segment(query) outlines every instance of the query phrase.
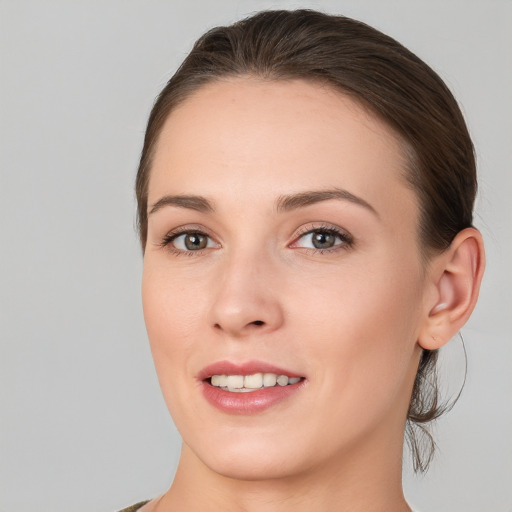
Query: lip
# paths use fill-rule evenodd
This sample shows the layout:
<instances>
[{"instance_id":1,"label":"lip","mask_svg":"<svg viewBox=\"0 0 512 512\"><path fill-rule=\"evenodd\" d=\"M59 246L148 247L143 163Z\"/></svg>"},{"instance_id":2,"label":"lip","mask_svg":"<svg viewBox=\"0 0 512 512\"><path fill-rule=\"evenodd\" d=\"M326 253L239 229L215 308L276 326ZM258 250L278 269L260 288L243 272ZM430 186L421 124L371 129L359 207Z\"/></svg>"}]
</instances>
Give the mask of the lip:
<instances>
[{"instance_id":1,"label":"lip","mask_svg":"<svg viewBox=\"0 0 512 512\"><path fill-rule=\"evenodd\" d=\"M305 376L289 370L267 363L259 361L251 361L239 364L228 361L220 361L204 367L196 376L200 382L203 395L208 402L216 408L228 414L248 415L260 413L286 400L290 399L304 387L306 381ZM213 386L205 380L214 375L251 375L255 373L274 373L278 375L286 375L290 377L302 377L303 379L295 384L265 388L246 393L237 393L226 391L218 387Z\"/></svg>"},{"instance_id":2,"label":"lip","mask_svg":"<svg viewBox=\"0 0 512 512\"><path fill-rule=\"evenodd\" d=\"M209 378L213 375L251 375L257 373L274 373L278 375L286 375L289 377L305 377L305 376L289 370L261 361L250 361L242 363L234 363L227 360L216 362L207 366L200 371L197 376L198 380L204 380Z\"/></svg>"}]
</instances>

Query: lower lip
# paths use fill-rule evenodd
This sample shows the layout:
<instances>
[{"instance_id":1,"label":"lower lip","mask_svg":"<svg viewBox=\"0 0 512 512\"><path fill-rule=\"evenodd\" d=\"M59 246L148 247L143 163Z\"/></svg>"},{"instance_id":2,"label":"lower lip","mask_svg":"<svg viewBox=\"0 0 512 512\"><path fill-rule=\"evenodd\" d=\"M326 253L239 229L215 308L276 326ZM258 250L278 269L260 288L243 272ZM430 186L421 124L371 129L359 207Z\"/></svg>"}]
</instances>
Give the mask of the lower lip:
<instances>
[{"instance_id":1,"label":"lower lip","mask_svg":"<svg viewBox=\"0 0 512 512\"><path fill-rule=\"evenodd\" d=\"M230 392L212 385L205 381L202 382L202 391L204 396L209 403L218 409L226 413L233 414L247 415L259 413L290 398L304 387L305 380L302 380L297 383L284 386L277 386L265 388L250 392Z\"/></svg>"}]
</instances>

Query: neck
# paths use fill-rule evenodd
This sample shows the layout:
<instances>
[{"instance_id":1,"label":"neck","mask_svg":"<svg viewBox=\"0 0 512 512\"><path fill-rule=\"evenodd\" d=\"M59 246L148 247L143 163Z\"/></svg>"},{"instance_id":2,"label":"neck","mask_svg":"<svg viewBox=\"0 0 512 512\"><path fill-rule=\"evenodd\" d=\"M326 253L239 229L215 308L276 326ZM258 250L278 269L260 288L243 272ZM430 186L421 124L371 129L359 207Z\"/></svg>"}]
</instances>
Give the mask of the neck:
<instances>
[{"instance_id":1,"label":"neck","mask_svg":"<svg viewBox=\"0 0 512 512\"><path fill-rule=\"evenodd\" d=\"M350 453L345 453L325 462L321 467L311 468L301 473L279 479L239 480L224 476L211 470L199 460L188 446L184 445L175 479L171 487L158 503L157 512L188 510L239 512L254 512L264 510L268 512L304 512L314 510L318 512L382 512L392 510L396 512L406 512L410 510L404 499L401 483L401 464L402 448L401 441L383 443L381 439L376 439L370 447L366 439L365 450L355 446ZM390 456L391 450L395 456Z\"/></svg>"}]
</instances>

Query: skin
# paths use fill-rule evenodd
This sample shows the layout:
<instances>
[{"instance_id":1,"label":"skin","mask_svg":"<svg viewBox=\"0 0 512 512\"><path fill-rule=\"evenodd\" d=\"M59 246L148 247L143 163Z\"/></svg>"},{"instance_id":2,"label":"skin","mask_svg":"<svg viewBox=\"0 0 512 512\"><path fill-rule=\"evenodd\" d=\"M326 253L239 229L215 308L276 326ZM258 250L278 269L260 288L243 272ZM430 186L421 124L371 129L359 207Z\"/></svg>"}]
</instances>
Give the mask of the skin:
<instances>
[{"instance_id":1,"label":"skin","mask_svg":"<svg viewBox=\"0 0 512 512\"><path fill-rule=\"evenodd\" d=\"M142 510L254 511L409 511L401 489L401 464L404 424L421 352L421 338L434 339L426 330L436 303L446 304L437 285L450 258L425 269L418 240L418 199L402 177L406 164L400 141L388 126L347 97L321 85L299 81L273 82L241 77L205 85L171 113L159 138L149 182L148 211L165 195L199 195L211 202L213 212L168 205L149 214L148 240L145 252L142 293L145 317L151 348L164 397L184 443L176 477L169 491ZM201 394L197 373L205 366L221 359L239 362L262 360L306 376L305 385L290 398L260 413L251 415L229 415L209 405ZM276 200L285 195L340 188L362 199L369 207L347 199L330 199L286 211L277 211ZM179 226L210 236L206 250L185 252L178 240L163 247L162 240ZM349 232L352 243L337 238L333 250L317 251L304 233L327 227ZM440 321L435 336L444 337Z\"/></svg>"}]
</instances>

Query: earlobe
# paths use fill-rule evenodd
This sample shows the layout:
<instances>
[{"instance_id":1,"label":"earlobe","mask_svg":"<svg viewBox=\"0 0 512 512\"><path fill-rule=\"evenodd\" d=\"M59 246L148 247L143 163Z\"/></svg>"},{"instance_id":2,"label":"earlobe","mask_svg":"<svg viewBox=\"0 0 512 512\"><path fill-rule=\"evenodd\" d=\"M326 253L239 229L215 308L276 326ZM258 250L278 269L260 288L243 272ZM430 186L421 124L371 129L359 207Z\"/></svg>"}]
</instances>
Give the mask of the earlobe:
<instances>
[{"instance_id":1,"label":"earlobe","mask_svg":"<svg viewBox=\"0 0 512 512\"><path fill-rule=\"evenodd\" d=\"M417 342L423 349L434 350L440 348L456 335L469 318L476 304L485 265L485 257L482 236L476 228L467 228L458 233L449 248L437 257L432 269L430 278L434 292L431 296L435 298L433 304L428 304L426 318Z\"/></svg>"}]
</instances>

